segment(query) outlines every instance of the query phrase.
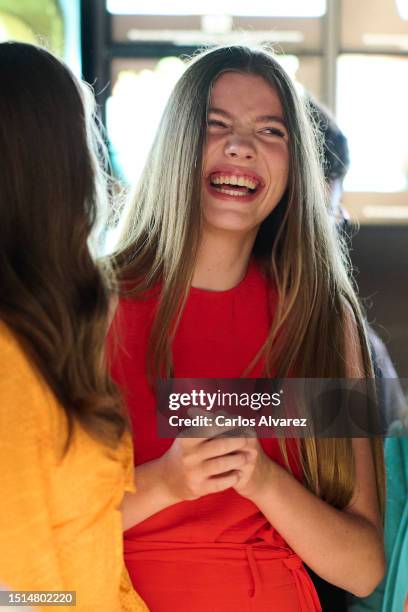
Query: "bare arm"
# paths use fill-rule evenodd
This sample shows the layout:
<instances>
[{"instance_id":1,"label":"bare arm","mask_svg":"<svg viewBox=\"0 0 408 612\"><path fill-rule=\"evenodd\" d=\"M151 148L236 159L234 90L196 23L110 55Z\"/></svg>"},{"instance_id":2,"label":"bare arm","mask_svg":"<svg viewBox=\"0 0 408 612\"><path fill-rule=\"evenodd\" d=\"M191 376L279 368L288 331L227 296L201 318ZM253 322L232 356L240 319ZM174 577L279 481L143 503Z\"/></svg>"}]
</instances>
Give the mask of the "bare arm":
<instances>
[{"instance_id":1,"label":"bare arm","mask_svg":"<svg viewBox=\"0 0 408 612\"><path fill-rule=\"evenodd\" d=\"M257 481L253 481L250 489L241 488L239 484L236 489L254 502L267 518L306 564L324 579L359 596L366 596L373 590L383 577L384 569L384 560L381 525L375 495L375 487L371 453L368 441L361 439L353 441L356 467L356 491L352 502L349 507L342 511L336 509L310 492L290 474L274 462L267 459ZM257 441L249 440L249 444L253 446L248 455L248 470L263 450L255 447Z\"/></svg>"},{"instance_id":2,"label":"bare arm","mask_svg":"<svg viewBox=\"0 0 408 612\"><path fill-rule=\"evenodd\" d=\"M137 490L136 493L126 493L123 500L122 505L123 529L128 529L178 501L172 495L170 490L163 484L163 471L160 459L158 459L141 465L135 468L135 481Z\"/></svg>"},{"instance_id":3,"label":"bare arm","mask_svg":"<svg viewBox=\"0 0 408 612\"><path fill-rule=\"evenodd\" d=\"M204 495L221 491L234 486L239 478L239 470L247 460L246 455L241 451L246 445L246 440L241 438L177 438L169 449L162 457L136 467L135 472L136 493L127 493L122 504L123 522L125 530L166 508L182 501L196 499ZM212 431L207 431L209 437Z\"/></svg>"}]
</instances>

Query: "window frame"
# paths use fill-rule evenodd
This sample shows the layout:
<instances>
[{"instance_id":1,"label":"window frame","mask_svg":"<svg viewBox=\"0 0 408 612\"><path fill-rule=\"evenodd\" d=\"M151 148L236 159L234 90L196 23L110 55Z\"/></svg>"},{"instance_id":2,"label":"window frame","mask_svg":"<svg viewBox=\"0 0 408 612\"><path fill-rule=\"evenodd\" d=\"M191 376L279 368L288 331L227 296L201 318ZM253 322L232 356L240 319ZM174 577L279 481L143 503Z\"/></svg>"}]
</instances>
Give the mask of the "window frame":
<instances>
[{"instance_id":1,"label":"window frame","mask_svg":"<svg viewBox=\"0 0 408 612\"><path fill-rule=\"evenodd\" d=\"M168 55L190 55L200 48L198 45L177 45L167 42L121 42L113 40L113 16L107 9L106 0L98 0L94 3L81 0L83 64L83 77L89 82L93 83L100 107L102 119L106 126L105 106L112 89L112 60L124 58L158 58ZM300 46L296 49L289 45L279 45L288 54L294 54L299 57L318 56L322 57L321 72L321 101L336 115L337 79L337 60L340 55L356 54L363 55L391 55L395 57L408 57L408 51L373 47L354 49L341 46L341 27L342 5L346 0L327 0L327 10L325 16L313 18L321 21L321 48L312 50ZM408 191L389 193L367 192L344 192L343 205L349 209L351 216L361 224L408 224ZM364 211L367 206L392 207L407 207L407 215L405 219L389 217L385 218L381 213L377 218L365 216ZM309 18L298 18L299 22Z\"/></svg>"}]
</instances>

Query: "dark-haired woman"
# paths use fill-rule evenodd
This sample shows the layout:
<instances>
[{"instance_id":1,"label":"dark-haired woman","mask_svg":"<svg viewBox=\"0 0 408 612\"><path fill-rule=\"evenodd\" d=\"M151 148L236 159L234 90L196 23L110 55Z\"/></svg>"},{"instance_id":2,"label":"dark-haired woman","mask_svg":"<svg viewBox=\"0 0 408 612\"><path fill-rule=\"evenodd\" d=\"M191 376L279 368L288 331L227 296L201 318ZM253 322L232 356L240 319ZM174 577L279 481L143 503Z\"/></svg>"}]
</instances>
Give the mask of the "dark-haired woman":
<instances>
[{"instance_id":1,"label":"dark-haired woman","mask_svg":"<svg viewBox=\"0 0 408 612\"><path fill-rule=\"evenodd\" d=\"M76 609L86 611L146 610L144 604L131 587L122 562L122 525L120 507L125 490L133 491L132 457L126 417L117 391L104 367L104 343L108 322L109 298L107 274L94 262L88 241L97 221L99 204L103 203L103 171L99 168L92 144L92 95L81 87L67 67L43 49L20 43L1 43L0 48L0 456L1 487L0 522L0 585L12 591L76 591ZM17 601L22 605L40 607L45 595L35 594ZM60 602L70 604L70 598L61 595Z\"/></svg>"},{"instance_id":2,"label":"dark-haired woman","mask_svg":"<svg viewBox=\"0 0 408 612\"><path fill-rule=\"evenodd\" d=\"M383 576L384 561L379 502L382 492L382 449L379 441L311 438L279 445L276 439L259 440L255 438L159 439L156 430L155 399L149 380L153 377L197 378L284 377L294 373L301 378L372 377L372 368L360 309L327 215L320 165L310 124L290 79L270 53L238 46L213 49L194 58L177 84L169 100L137 192L123 226L123 238L116 257L123 288L118 319L125 349L118 355L114 373L125 389L134 426L137 492L128 495L125 504L125 560L134 585L154 612L244 612L316 612L321 607L303 562L328 581L354 593L370 593Z\"/></svg>"}]
</instances>

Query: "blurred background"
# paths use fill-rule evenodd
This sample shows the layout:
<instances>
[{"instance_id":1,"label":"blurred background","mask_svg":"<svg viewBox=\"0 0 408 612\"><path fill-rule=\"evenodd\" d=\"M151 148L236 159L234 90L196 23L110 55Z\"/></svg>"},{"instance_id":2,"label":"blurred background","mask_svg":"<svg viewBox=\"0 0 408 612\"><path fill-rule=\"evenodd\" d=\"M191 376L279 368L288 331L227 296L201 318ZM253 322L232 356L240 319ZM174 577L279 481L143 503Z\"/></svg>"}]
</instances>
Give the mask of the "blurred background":
<instances>
[{"instance_id":1,"label":"blurred background","mask_svg":"<svg viewBox=\"0 0 408 612\"><path fill-rule=\"evenodd\" d=\"M18 40L41 43L64 59L76 73L94 86L102 118L106 126L113 166L119 180L130 186L138 178L162 110L173 85L184 69L183 59L207 45L232 42L269 43L274 47L283 65L299 84L331 110L348 139L351 163L344 185L342 204L360 228L353 234L351 255L360 292L371 324L386 344L400 376L408 376L408 0L224 0L50 0L0 0L0 40Z\"/></svg>"}]
</instances>

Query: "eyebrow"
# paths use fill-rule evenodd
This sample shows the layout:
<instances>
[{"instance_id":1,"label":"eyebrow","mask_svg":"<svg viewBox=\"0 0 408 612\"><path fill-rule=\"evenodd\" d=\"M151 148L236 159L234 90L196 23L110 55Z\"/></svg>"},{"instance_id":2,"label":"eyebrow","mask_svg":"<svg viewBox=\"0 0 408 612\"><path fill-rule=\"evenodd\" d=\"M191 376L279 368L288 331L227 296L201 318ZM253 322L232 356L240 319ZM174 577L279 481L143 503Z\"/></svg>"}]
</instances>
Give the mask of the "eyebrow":
<instances>
[{"instance_id":1,"label":"eyebrow","mask_svg":"<svg viewBox=\"0 0 408 612\"><path fill-rule=\"evenodd\" d=\"M284 120L281 116L275 115L263 115L256 117L255 122L267 122L271 121L273 122L277 122L281 124L286 128L286 124ZM220 108L212 107L208 109L208 114L213 113L219 114L228 118L232 119L233 117L229 112Z\"/></svg>"}]
</instances>

